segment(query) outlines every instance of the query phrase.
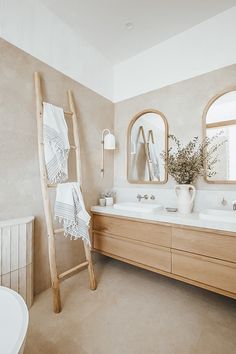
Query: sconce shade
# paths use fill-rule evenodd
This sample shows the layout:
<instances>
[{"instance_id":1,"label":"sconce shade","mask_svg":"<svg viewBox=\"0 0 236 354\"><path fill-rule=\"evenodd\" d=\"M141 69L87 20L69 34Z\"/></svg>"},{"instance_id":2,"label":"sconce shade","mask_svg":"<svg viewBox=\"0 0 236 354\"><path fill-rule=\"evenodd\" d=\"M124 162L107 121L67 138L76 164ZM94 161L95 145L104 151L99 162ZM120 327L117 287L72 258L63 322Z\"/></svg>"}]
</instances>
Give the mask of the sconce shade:
<instances>
[{"instance_id":1,"label":"sconce shade","mask_svg":"<svg viewBox=\"0 0 236 354\"><path fill-rule=\"evenodd\" d=\"M109 132L109 133L105 135L104 140L104 149L109 150L114 150L115 148L115 136Z\"/></svg>"},{"instance_id":2,"label":"sconce shade","mask_svg":"<svg viewBox=\"0 0 236 354\"><path fill-rule=\"evenodd\" d=\"M104 150L115 150L115 136L112 134L111 133L109 129L104 129L102 132L102 141L101 139L102 147L101 165L101 176L103 179L104 175Z\"/></svg>"}]
</instances>

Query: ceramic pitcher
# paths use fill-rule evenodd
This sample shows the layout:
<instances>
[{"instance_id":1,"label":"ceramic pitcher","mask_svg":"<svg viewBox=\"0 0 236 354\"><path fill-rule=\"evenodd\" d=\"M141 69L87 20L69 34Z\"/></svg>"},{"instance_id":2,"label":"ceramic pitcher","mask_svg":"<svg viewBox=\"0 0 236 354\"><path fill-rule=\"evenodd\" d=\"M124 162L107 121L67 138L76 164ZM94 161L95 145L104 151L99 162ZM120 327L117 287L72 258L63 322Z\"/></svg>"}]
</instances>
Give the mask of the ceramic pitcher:
<instances>
[{"instance_id":1,"label":"ceramic pitcher","mask_svg":"<svg viewBox=\"0 0 236 354\"><path fill-rule=\"evenodd\" d=\"M177 198L178 212L182 214L188 214L192 212L194 199L195 199L196 190L194 186L189 184L180 184L175 186L175 192L177 196Z\"/></svg>"}]
</instances>

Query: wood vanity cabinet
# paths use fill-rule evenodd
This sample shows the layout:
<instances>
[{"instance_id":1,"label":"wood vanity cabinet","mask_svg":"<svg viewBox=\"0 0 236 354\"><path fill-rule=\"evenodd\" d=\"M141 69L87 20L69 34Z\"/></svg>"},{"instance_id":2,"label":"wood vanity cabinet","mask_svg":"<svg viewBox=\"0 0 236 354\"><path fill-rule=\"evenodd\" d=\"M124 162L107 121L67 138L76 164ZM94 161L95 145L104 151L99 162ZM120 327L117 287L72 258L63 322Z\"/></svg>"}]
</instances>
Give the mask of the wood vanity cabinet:
<instances>
[{"instance_id":1,"label":"wood vanity cabinet","mask_svg":"<svg viewBox=\"0 0 236 354\"><path fill-rule=\"evenodd\" d=\"M231 297L236 299L236 233L230 232L199 228L130 218L111 215L98 214L93 212L93 237L92 242L94 250L108 256L188 283Z\"/></svg>"},{"instance_id":2,"label":"wood vanity cabinet","mask_svg":"<svg viewBox=\"0 0 236 354\"><path fill-rule=\"evenodd\" d=\"M151 223L145 223L128 219L124 219L113 217L93 214L93 248L103 253L125 261L129 261L144 267L147 266L169 272L171 272L171 228L167 226L158 225Z\"/></svg>"}]
</instances>

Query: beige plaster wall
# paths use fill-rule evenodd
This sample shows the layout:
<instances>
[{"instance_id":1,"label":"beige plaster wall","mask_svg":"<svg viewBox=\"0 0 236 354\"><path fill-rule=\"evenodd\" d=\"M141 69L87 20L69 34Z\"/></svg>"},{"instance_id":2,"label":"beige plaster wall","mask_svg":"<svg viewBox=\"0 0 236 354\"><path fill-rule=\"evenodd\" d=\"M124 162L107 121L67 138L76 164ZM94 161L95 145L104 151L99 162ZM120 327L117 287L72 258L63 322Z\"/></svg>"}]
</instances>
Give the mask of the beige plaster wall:
<instances>
[{"instance_id":1,"label":"beige plaster wall","mask_svg":"<svg viewBox=\"0 0 236 354\"><path fill-rule=\"evenodd\" d=\"M43 88L45 100L67 108L66 89L73 89L79 119L79 123L82 154L82 170L85 201L88 208L97 202L98 193L113 187L113 176L115 187L136 187L127 183L126 174L126 146L128 125L133 116L140 111L149 108L154 108L163 112L169 122L169 131L184 140L188 140L190 136L202 135L202 112L209 99L221 90L236 85L236 65L231 66L215 71L129 99L113 105L113 103L1 39L0 40L0 176L0 219L5 219L32 215L36 216L35 229L35 292L37 293L50 286L50 281L47 248L47 240L40 187L37 148L37 137L33 72L38 70L43 76ZM57 245L59 272L75 265L84 258L83 248L80 241L69 241L62 236L58 236ZM118 148L115 154L115 162L111 152L106 152L105 169L105 176L103 181L100 177L100 153L101 131L105 128L114 129L118 143ZM201 180L198 185L203 189L221 189L235 190L235 186L210 185ZM168 184L159 186L154 188L172 188L174 183L170 178ZM70 170L73 179L73 169L70 163ZM115 129L113 124L115 116Z\"/></svg>"},{"instance_id":2,"label":"beige plaster wall","mask_svg":"<svg viewBox=\"0 0 236 354\"><path fill-rule=\"evenodd\" d=\"M106 152L106 167L104 180L100 179L100 159L101 131L105 128L113 129L114 106L111 102L15 47L0 38L0 170L0 215L2 220L12 218L32 215L36 216L35 229L35 292L37 293L50 286L50 281L47 248L47 239L44 218L40 185L37 150L37 135L35 109L35 101L33 75L34 71L39 71L44 79L43 86L45 100L68 109L67 104L66 89L73 89L79 120L82 155L82 170L85 202L88 207L97 202L98 193L113 186L113 153ZM62 236L58 236L57 246L58 260L58 266L60 271L75 265L84 258L83 246L79 241L71 241Z\"/></svg>"},{"instance_id":3,"label":"beige plaster wall","mask_svg":"<svg viewBox=\"0 0 236 354\"><path fill-rule=\"evenodd\" d=\"M115 154L114 175L114 183L115 187L133 187L138 186L148 188L172 188L175 182L170 177L167 184L163 185L139 185L129 184L127 180L127 158L126 154L127 140L127 132L128 126L132 118L139 112L145 109L157 109L163 113L168 121L170 133L174 134L184 142L188 141L190 137L198 136L202 137L202 115L205 107L210 99L219 92L230 87L236 87L236 64L206 74L159 89L115 104L115 133L119 144L119 148ZM236 190L235 185L214 185L206 183L202 178L198 183L198 188L207 189Z\"/></svg>"}]
</instances>

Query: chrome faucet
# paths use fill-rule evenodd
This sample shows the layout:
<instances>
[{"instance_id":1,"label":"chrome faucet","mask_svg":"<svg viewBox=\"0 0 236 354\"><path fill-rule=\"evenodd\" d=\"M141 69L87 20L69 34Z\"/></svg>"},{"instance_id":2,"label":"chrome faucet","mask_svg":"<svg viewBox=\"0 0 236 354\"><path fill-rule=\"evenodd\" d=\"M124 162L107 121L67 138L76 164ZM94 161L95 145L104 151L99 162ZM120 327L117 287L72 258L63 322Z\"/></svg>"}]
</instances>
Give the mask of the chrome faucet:
<instances>
[{"instance_id":1,"label":"chrome faucet","mask_svg":"<svg viewBox=\"0 0 236 354\"><path fill-rule=\"evenodd\" d=\"M223 196L222 202L221 200L221 205L226 206L227 205L227 201Z\"/></svg>"},{"instance_id":2,"label":"chrome faucet","mask_svg":"<svg viewBox=\"0 0 236 354\"><path fill-rule=\"evenodd\" d=\"M137 198L140 203L141 199L143 199L147 200L148 199L148 195L146 194L143 196L139 194L138 194L136 198Z\"/></svg>"},{"instance_id":3,"label":"chrome faucet","mask_svg":"<svg viewBox=\"0 0 236 354\"><path fill-rule=\"evenodd\" d=\"M233 211L234 209L236 212L236 200L232 202Z\"/></svg>"}]
</instances>

